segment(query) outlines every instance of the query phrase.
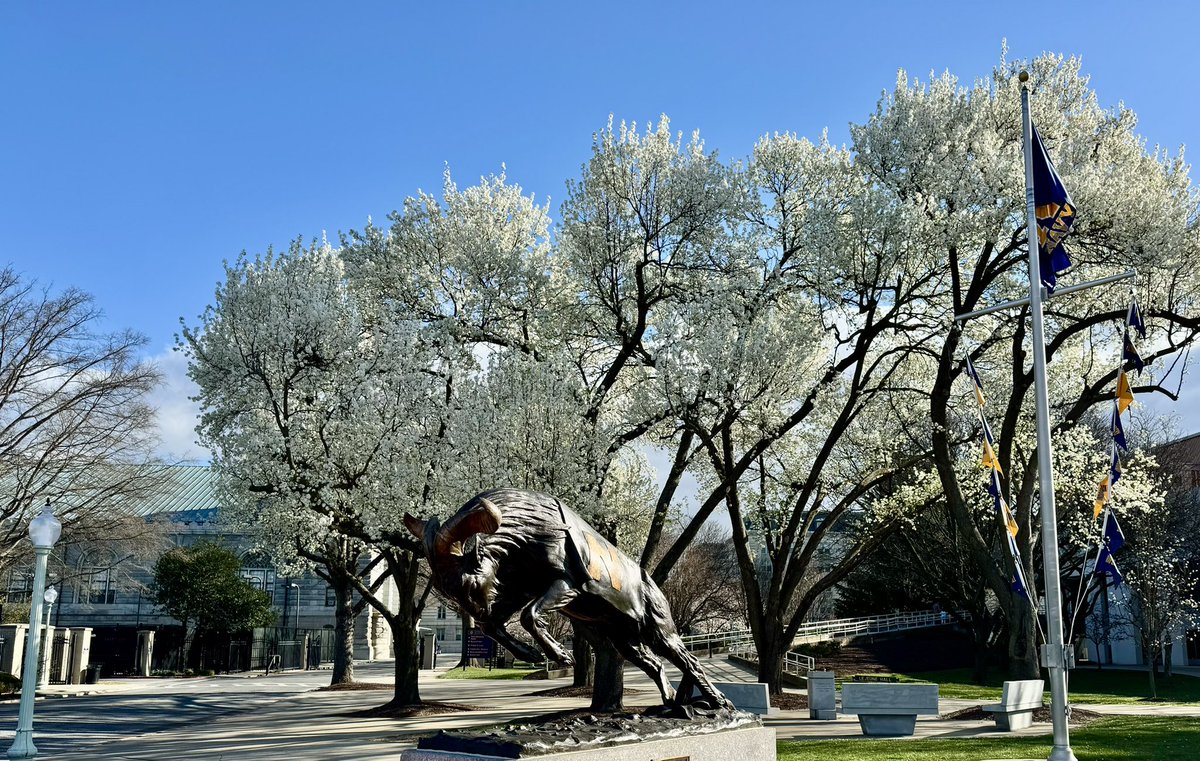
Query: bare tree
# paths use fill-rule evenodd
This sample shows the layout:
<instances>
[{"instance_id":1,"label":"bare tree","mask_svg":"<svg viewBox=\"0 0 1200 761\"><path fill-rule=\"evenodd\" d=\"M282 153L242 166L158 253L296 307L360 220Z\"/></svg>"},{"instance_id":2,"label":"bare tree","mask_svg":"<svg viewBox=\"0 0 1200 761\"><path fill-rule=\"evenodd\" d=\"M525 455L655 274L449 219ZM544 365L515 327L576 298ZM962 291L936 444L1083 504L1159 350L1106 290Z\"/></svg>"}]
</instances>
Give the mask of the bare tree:
<instances>
[{"instance_id":1,"label":"bare tree","mask_svg":"<svg viewBox=\"0 0 1200 761\"><path fill-rule=\"evenodd\" d=\"M154 456L155 437L154 412L146 397L159 381L157 368L137 356L146 338L130 331L103 333L98 330L101 312L89 294L71 287L56 295L7 268L0 270L0 476L5 486L0 501L0 571L24 559L20 548L30 518L43 502L51 501L64 525L64 537L78 541L99 537L115 539L127 533L135 537L148 529L144 521L130 520L129 514L114 508L154 494L162 486L163 466Z\"/></svg>"}]
</instances>

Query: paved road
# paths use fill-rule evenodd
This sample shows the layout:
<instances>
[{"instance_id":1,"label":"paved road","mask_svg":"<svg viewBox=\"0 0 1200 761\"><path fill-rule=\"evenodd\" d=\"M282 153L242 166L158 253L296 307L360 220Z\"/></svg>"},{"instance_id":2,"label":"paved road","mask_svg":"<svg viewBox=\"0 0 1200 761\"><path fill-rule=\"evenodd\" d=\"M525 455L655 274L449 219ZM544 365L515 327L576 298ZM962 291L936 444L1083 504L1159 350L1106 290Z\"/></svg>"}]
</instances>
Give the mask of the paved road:
<instances>
[{"instance_id":1,"label":"paved road","mask_svg":"<svg viewBox=\"0 0 1200 761\"><path fill-rule=\"evenodd\" d=\"M222 717L254 709L329 684L329 671L310 671L260 677L224 677L185 679L116 680L99 685L100 694L77 697L47 697L36 701L35 708L35 740L40 756L51 757L120 738L181 729L191 725L213 722ZM0 703L0 751L10 744L17 718L18 703Z\"/></svg>"},{"instance_id":2,"label":"paved road","mask_svg":"<svg viewBox=\"0 0 1200 761\"><path fill-rule=\"evenodd\" d=\"M329 671L246 678L225 677L185 680L115 680L98 685L106 694L38 700L34 736L42 757L56 761L174 761L181 758L214 761L392 761L420 735L448 729L505 722L526 716L587 705L586 699L545 697L529 694L546 687L566 685L568 680L545 682L438 679L435 672L421 672L421 694L426 700L464 703L478 707L474 711L400 720L363 717L356 712L387 702L389 691L314 692L314 688L328 684ZM862 738L855 718L844 716L833 722L810 722L806 711L781 713L766 720L780 738ZM998 734L992 722L965 722L922 716L917 723L917 737L989 736ZM1199 715L1200 706L1156 706L1085 706L1101 712L1170 715ZM656 703L659 695L642 673L628 670L625 685L638 691L625 699L629 706ZM753 674L720 658L704 662L715 680L753 682ZM0 753L10 744L18 707L10 703L0 707ZM391 663L359 664L356 676L362 681L391 682ZM940 706L945 713L978 702L943 699ZM1021 734L1048 734L1049 725L1035 725Z\"/></svg>"}]
</instances>

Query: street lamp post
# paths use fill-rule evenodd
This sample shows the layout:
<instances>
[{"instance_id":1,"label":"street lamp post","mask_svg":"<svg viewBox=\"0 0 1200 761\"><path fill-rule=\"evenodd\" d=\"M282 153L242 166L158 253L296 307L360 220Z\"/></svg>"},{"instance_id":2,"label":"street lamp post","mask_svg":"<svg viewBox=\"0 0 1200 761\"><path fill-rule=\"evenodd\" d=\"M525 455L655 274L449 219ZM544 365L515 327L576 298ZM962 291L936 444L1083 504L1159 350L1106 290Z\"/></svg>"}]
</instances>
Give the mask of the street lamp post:
<instances>
[{"instance_id":1,"label":"street lamp post","mask_svg":"<svg viewBox=\"0 0 1200 761\"><path fill-rule=\"evenodd\" d=\"M293 594L295 601L294 629L298 630L299 626L300 606L300 598L299 583L290 583L289 588L296 590Z\"/></svg>"},{"instance_id":2,"label":"street lamp post","mask_svg":"<svg viewBox=\"0 0 1200 761\"><path fill-rule=\"evenodd\" d=\"M61 534L61 523L54 515L48 499L42 512L30 522L29 535L35 551L35 568L31 601L30 620L26 648L18 722L13 744L7 751L8 759L27 759L36 757L37 751L32 739L32 732L34 700L39 667L39 655L41 614L49 553Z\"/></svg>"}]
</instances>

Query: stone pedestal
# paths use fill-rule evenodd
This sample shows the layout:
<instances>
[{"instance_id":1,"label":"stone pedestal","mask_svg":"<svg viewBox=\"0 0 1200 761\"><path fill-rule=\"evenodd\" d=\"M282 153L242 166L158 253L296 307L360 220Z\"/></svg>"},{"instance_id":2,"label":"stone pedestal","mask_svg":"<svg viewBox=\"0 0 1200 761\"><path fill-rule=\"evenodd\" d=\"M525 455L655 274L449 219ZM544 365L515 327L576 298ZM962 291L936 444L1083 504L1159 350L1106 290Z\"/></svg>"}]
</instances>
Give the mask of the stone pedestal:
<instances>
[{"instance_id":1,"label":"stone pedestal","mask_svg":"<svg viewBox=\"0 0 1200 761\"><path fill-rule=\"evenodd\" d=\"M84 674L90 664L90 646L92 634L92 629L88 627L71 628L71 645L70 671L68 675L69 683L78 684L82 682Z\"/></svg>"},{"instance_id":2,"label":"stone pedestal","mask_svg":"<svg viewBox=\"0 0 1200 761\"><path fill-rule=\"evenodd\" d=\"M700 734L686 735L619 745L540 754L518 754L515 758L535 758L547 761L681 761L776 761L776 734L774 729L757 726ZM515 756L499 756L455 751L412 749L403 752L400 757L401 761L501 761Z\"/></svg>"},{"instance_id":3,"label":"stone pedestal","mask_svg":"<svg viewBox=\"0 0 1200 761\"><path fill-rule=\"evenodd\" d=\"M421 662L420 667L423 669L434 669L436 662L436 636L432 633L421 633Z\"/></svg>"},{"instance_id":4,"label":"stone pedestal","mask_svg":"<svg viewBox=\"0 0 1200 761\"><path fill-rule=\"evenodd\" d=\"M143 630L138 632L138 639L135 665L137 675L145 677L150 676L153 662L153 654L155 638L155 631L149 630Z\"/></svg>"},{"instance_id":5,"label":"stone pedestal","mask_svg":"<svg viewBox=\"0 0 1200 761\"><path fill-rule=\"evenodd\" d=\"M4 641L3 647L0 651L0 670L21 678L22 663L28 636L28 624L11 624L0 626L0 636Z\"/></svg>"},{"instance_id":6,"label":"stone pedestal","mask_svg":"<svg viewBox=\"0 0 1200 761\"><path fill-rule=\"evenodd\" d=\"M837 720L836 704L835 671L809 671L807 678L807 691L810 719L819 720Z\"/></svg>"}]
</instances>

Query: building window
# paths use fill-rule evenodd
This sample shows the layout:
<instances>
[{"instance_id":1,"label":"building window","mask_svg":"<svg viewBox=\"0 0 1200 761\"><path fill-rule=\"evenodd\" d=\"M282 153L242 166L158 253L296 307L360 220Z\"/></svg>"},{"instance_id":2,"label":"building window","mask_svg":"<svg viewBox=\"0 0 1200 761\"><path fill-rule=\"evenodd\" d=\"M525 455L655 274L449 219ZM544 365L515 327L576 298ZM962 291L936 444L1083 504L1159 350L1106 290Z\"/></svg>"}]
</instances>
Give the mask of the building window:
<instances>
[{"instance_id":1,"label":"building window","mask_svg":"<svg viewBox=\"0 0 1200 761\"><path fill-rule=\"evenodd\" d=\"M454 630L454 641L462 641L462 629L457 627Z\"/></svg>"},{"instance_id":2,"label":"building window","mask_svg":"<svg viewBox=\"0 0 1200 761\"><path fill-rule=\"evenodd\" d=\"M10 603L27 603L31 601L32 596L33 576L32 572L25 570L15 570L10 573L7 589L6 601Z\"/></svg>"},{"instance_id":3,"label":"building window","mask_svg":"<svg viewBox=\"0 0 1200 761\"><path fill-rule=\"evenodd\" d=\"M437 607L436 618L440 620L443 620L447 618L447 611L445 605L440 605Z\"/></svg>"},{"instance_id":4,"label":"building window","mask_svg":"<svg viewBox=\"0 0 1200 761\"><path fill-rule=\"evenodd\" d=\"M83 604L100 605L106 605L115 603L115 589L111 581L111 574L109 568L95 567L84 570L80 587L78 602Z\"/></svg>"},{"instance_id":5,"label":"building window","mask_svg":"<svg viewBox=\"0 0 1200 761\"><path fill-rule=\"evenodd\" d=\"M336 590L331 586L326 586L325 593L324 603L326 607L332 607L336 606L337 602Z\"/></svg>"},{"instance_id":6,"label":"building window","mask_svg":"<svg viewBox=\"0 0 1200 761\"><path fill-rule=\"evenodd\" d=\"M1191 473L1191 485L1193 488L1200 487L1200 465L1192 466Z\"/></svg>"},{"instance_id":7,"label":"building window","mask_svg":"<svg viewBox=\"0 0 1200 761\"><path fill-rule=\"evenodd\" d=\"M445 641L446 627L436 627L436 639L439 641Z\"/></svg>"}]
</instances>

